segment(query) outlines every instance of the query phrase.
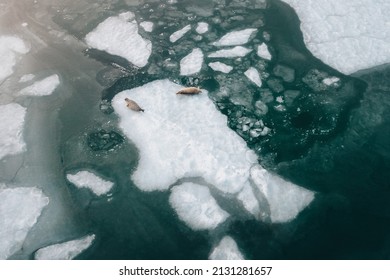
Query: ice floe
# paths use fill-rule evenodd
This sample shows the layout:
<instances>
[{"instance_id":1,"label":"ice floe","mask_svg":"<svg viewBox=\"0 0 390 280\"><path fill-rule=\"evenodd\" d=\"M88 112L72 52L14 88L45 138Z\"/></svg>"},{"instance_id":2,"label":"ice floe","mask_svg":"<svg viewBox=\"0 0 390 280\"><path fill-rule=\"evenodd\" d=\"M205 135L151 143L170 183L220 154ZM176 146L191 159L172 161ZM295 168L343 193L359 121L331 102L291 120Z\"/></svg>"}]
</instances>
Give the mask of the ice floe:
<instances>
[{"instance_id":1,"label":"ice floe","mask_svg":"<svg viewBox=\"0 0 390 280\"><path fill-rule=\"evenodd\" d=\"M262 58L267 60L271 60L272 56L269 51L268 48L268 46L264 43L262 43L262 44L258 46L257 51L257 55Z\"/></svg>"},{"instance_id":2,"label":"ice floe","mask_svg":"<svg viewBox=\"0 0 390 280\"><path fill-rule=\"evenodd\" d=\"M214 71L217 71L225 73L230 73L233 68L233 67L223 63L219 62L212 62L208 64Z\"/></svg>"},{"instance_id":3,"label":"ice floe","mask_svg":"<svg viewBox=\"0 0 390 280\"><path fill-rule=\"evenodd\" d=\"M170 35L169 40L171 40L169 41L173 43L175 42L181 38L189 31L190 31L191 27L191 25L186 25L186 26Z\"/></svg>"},{"instance_id":4,"label":"ice floe","mask_svg":"<svg viewBox=\"0 0 390 280\"><path fill-rule=\"evenodd\" d=\"M86 35L85 40L88 46L104 51L113 55L121 56L138 67L144 67L148 62L152 49L152 44L149 40L145 39L138 34L138 26L135 20L129 21L135 16L131 12L121 13L119 16L109 17L101 23L92 31Z\"/></svg>"},{"instance_id":5,"label":"ice floe","mask_svg":"<svg viewBox=\"0 0 390 280\"><path fill-rule=\"evenodd\" d=\"M37 260L70 260L75 258L81 253L90 247L95 238L95 234L91 234L82 238L61 243L48 246L40 249L35 253L34 258Z\"/></svg>"},{"instance_id":6,"label":"ice floe","mask_svg":"<svg viewBox=\"0 0 390 280\"><path fill-rule=\"evenodd\" d=\"M105 194L106 194L110 191L114 184L114 183L103 179L91 172L87 171L80 171L74 174L67 174L66 176L69 181L77 187L80 188L88 188L94 193L99 196Z\"/></svg>"},{"instance_id":7,"label":"ice floe","mask_svg":"<svg viewBox=\"0 0 390 280\"><path fill-rule=\"evenodd\" d=\"M29 48L23 40L17 37L13 36L0 36L0 59L1 63L0 74L0 83L3 81L13 73L13 67L17 64L18 55L25 54L29 51Z\"/></svg>"},{"instance_id":8,"label":"ice floe","mask_svg":"<svg viewBox=\"0 0 390 280\"><path fill-rule=\"evenodd\" d=\"M203 52L198 48L194 48L191 53L184 57L180 62L180 75L191 75L199 72L201 69L203 63L203 59L204 57Z\"/></svg>"},{"instance_id":9,"label":"ice floe","mask_svg":"<svg viewBox=\"0 0 390 280\"><path fill-rule=\"evenodd\" d=\"M219 244L213 249L209 257L210 260L243 260L245 259L241 252L240 251L234 239L229 236L224 236L226 237L223 237Z\"/></svg>"},{"instance_id":10,"label":"ice floe","mask_svg":"<svg viewBox=\"0 0 390 280\"><path fill-rule=\"evenodd\" d=\"M259 87L260 87L262 86L262 82L258 70L253 67L251 67L246 71L244 72L245 76L255 84Z\"/></svg>"},{"instance_id":11,"label":"ice floe","mask_svg":"<svg viewBox=\"0 0 390 280\"><path fill-rule=\"evenodd\" d=\"M335 84L339 82L341 80L337 77L329 77L322 80L322 81L325 85L330 86Z\"/></svg>"},{"instance_id":12,"label":"ice floe","mask_svg":"<svg viewBox=\"0 0 390 280\"><path fill-rule=\"evenodd\" d=\"M153 24L154 26L153 22L147 21L143 21L145 22L141 22L140 25L146 32L151 32L153 29Z\"/></svg>"},{"instance_id":13,"label":"ice floe","mask_svg":"<svg viewBox=\"0 0 390 280\"><path fill-rule=\"evenodd\" d=\"M208 23L204 22L199 22L197 25L196 29L194 30L199 34L203 34L207 32L209 28L209 27Z\"/></svg>"},{"instance_id":14,"label":"ice floe","mask_svg":"<svg viewBox=\"0 0 390 280\"><path fill-rule=\"evenodd\" d=\"M194 230L210 230L216 228L219 224L223 222L228 218L229 214L220 208L216 201L211 194L208 187L192 183L183 183L172 188L169 201L173 209L175 209L180 219L185 222L188 226Z\"/></svg>"},{"instance_id":15,"label":"ice floe","mask_svg":"<svg viewBox=\"0 0 390 280\"><path fill-rule=\"evenodd\" d=\"M241 46L236 46L236 47L228 49L225 49L219 50L209 54L208 57L215 58L227 57L225 58L233 57L242 57L246 56L250 51L251 53L251 49L246 48Z\"/></svg>"},{"instance_id":16,"label":"ice floe","mask_svg":"<svg viewBox=\"0 0 390 280\"><path fill-rule=\"evenodd\" d=\"M19 80L19 83L23 83L33 80L35 77L35 75L33 74L27 74L23 75Z\"/></svg>"},{"instance_id":17,"label":"ice floe","mask_svg":"<svg viewBox=\"0 0 390 280\"><path fill-rule=\"evenodd\" d=\"M282 0L292 6L297 13L301 22L301 28L306 45L313 54L327 64L340 71L346 74L350 74L359 70L372 67L390 62L390 20L389 16L390 6L390 1L352 0L346 0L342 1L334 0L304 1L294 0Z\"/></svg>"},{"instance_id":18,"label":"ice floe","mask_svg":"<svg viewBox=\"0 0 390 280\"><path fill-rule=\"evenodd\" d=\"M215 46L228 46L241 45L245 44L249 41L250 37L257 29L251 28L250 28L242 30L234 31L229 32L217 41L212 44Z\"/></svg>"},{"instance_id":19,"label":"ice floe","mask_svg":"<svg viewBox=\"0 0 390 280\"><path fill-rule=\"evenodd\" d=\"M43 194L41 190L36 187L21 187L7 188L5 184L0 184L0 259L6 259L8 258L22 248L25 239L29 231L36 223L44 207L49 203L49 199Z\"/></svg>"},{"instance_id":20,"label":"ice floe","mask_svg":"<svg viewBox=\"0 0 390 280\"><path fill-rule=\"evenodd\" d=\"M54 74L50 76L43 79L39 81L34 82L33 84L21 90L20 93L22 95L38 96L42 96L51 95L58 86L60 84L60 80L58 74Z\"/></svg>"},{"instance_id":21,"label":"ice floe","mask_svg":"<svg viewBox=\"0 0 390 280\"><path fill-rule=\"evenodd\" d=\"M27 109L15 103L11 103L6 105L0 105L0 160L8 155L12 155L20 153L25 150L26 145L23 139L23 128L25 120L26 110Z\"/></svg>"}]
</instances>

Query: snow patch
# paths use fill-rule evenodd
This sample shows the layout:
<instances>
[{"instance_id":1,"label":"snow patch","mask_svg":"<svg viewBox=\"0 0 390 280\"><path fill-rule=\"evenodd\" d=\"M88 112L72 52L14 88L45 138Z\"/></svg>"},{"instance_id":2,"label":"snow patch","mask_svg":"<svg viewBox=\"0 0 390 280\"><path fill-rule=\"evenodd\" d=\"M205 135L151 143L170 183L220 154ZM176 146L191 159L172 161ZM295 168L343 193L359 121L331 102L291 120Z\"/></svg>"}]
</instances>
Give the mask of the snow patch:
<instances>
[{"instance_id":1,"label":"snow patch","mask_svg":"<svg viewBox=\"0 0 390 280\"><path fill-rule=\"evenodd\" d=\"M223 237L219 244L214 248L209 257L210 260L243 260L245 259L239 249L234 239L229 236L224 236L226 237Z\"/></svg>"},{"instance_id":2,"label":"snow patch","mask_svg":"<svg viewBox=\"0 0 390 280\"><path fill-rule=\"evenodd\" d=\"M188 25L186 26L170 35L169 39L170 41L170 42L174 43L175 42L181 38L189 31L190 31L191 27L191 25Z\"/></svg>"},{"instance_id":3,"label":"snow patch","mask_svg":"<svg viewBox=\"0 0 390 280\"><path fill-rule=\"evenodd\" d=\"M236 46L236 47L229 49L224 49L216 51L208 55L208 57L220 58L223 57L229 58L230 57L243 57L247 55L251 50L247 48L240 46Z\"/></svg>"},{"instance_id":4,"label":"snow patch","mask_svg":"<svg viewBox=\"0 0 390 280\"><path fill-rule=\"evenodd\" d=\"M110 191L114 184L113 182L108 181L104 180L98 176L88 171L80 171L75 174L67 174L67 179L78 188L87 188L89 189L98 196L106 194Z\"/></svg>"},{"instance_id":5,"label":"snow patch","mask_svg":"<svg viewBox=\"0 0 390 280\"><path fill-rule=\"evenodd\" d=\"M214 62L207 64L215 71L217 71L225 73L230 73L233 68L233 67L220 62Z\"/></svg>"},{"instance_id":6,"label":"snow patch","mask_svg":"<svg viewBox=\"0 0 390 280\"><path fill-rule=\"evenodd\" d=\"M258 70L253 67L251 67L246 71L244 72L245 76L249 79L255 84L259 87L263 86L262 85L262 82Z\"/></svg>"},{"instance_id":7,"label":"snow patch","mask_svg":"<svg viewBox=\"0 0 390 280\"><path fill-rule=\"evenodd\" d=\"M51 95L58 86L60 83L59 77L56 73L39 81L35 82L31 85L21 90L20 93L21 95L40 96L44 96Z\"/></svg>"},{"instance_id":8,"label":"snow patch","mask_svg":"<svg viewBox=\"0 0 390 280\"><path fill-rule=\"evenodd\" d=\"M201 69L203 62L203 56L204 58L203 52L198 48L194 48L191 53L184 57L180 62L180 75L191 75L199 72Z\"/></svg>"},{"instance_id":9,"label":"snow patch","mask_svg":"<svg viewBox=\"0 0 390 280\"><path fill-rule=\"evenodd\" d=\"M241 30L229 32L217 41L212 44L215 46L228 46L241 45L245 44L249 41L250 37L257 29L252 28L248 28L248 29Z\"/></svg>"}]
</instances>

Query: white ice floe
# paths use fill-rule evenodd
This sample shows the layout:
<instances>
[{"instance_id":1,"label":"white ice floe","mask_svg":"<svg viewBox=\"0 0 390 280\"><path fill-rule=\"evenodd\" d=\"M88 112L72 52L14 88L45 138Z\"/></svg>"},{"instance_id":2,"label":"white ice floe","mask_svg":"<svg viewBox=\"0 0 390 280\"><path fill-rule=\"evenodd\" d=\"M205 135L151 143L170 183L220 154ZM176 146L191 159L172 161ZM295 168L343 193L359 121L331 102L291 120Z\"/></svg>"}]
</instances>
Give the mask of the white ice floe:
<instances>
[{"instance_id":1,"label":"white ice floe","mask_svg":"<svg viewBox=\"0 0 390 280\"><path fill-rule=\"evenodd\" d=\"M255 217L255 218L260 219L267 215L267 213L265 213L261 210L260 206L260 202L257 200L250 184L249 183L244 186L244 187L237 196L237 197L241 202L245 209Z\"/></svg>"},{"instance_id":2,"label":"white ice floe","mask_svg":"<svg viewBox=\"0 0 390 280\"><path fill-rule=\"evenodd\" d=\"M82 238L61 243L48 246L40 249L35 253L34 258L37 260L70 260L76 257L91 246L94 239L96 235L92 234Z\"/></svg>"},{"instance_id":3,"label":"white ice floe","mask_svg":"<svg viewBox=\"0 0 390 280\"><path fill-rule=\"evenodd\" d=\"M216 51L208 55L208 57L216 58L227 57L225 58L236 57L243 57L247 55L251 50L247 48L240 46L236 46L236 47L228 49L224 49Z\"/></svg>"},{"instance_id":4,"label":"white ice floe","mask_svg":"<svg viewBox=\"0 0 390 280\"><path fill-rule=\"evenodd\" d=\"M195 30L198 34L203 34L207 32L209 28L209 27L208 23L204 22L199 22Z\"/></svg>"},{"instance_id":5,"label":"white ice floe","mask_svg":"<svg viewBox=\"0 0 390 280\"><path fill-rule=\"evenodd\" d=\"M249 170L252 164L247 158L257 158L254 152L249 150L244 140L227 126L227 117L219 112L205 91L196 96L189 96L175 95L183 87L168 80L157 80L140 87L124 91L116 95L112 102L113 107L120 118L119 126L127 137L139 148L140 158L138 166L131 178L139 188L146 191L159 190L166 190L180 178L201 176L208 182L224 192L235 193L239 191L249 178ZM141 114L130 110L126 107L125 98L129 98L135 101L146 110ZM248 157L248 153L254 154Z\"/></svg>"},{"instance_id":6,"label":"white ice floe","mask_svg":"<svg viewBox=\"0 0 390 280\"><path fill-rule=\"evenodd\" d=\"M152 49L152 44L150 41L143 38L138 34L138 26L135 20L129 21L135 16L131 12L121 13L119 16L109 17L101 23L92 31L86 35L85 39L88 46L104 51L113 55L121 56L133 64L139 67L144 67L148 62Z\"/></svg>"},{"instance_id":7,"label":"white ice floe","mask_svg":"<svg viewBox=\"0 0 390 280\"><path fill-rule=\"evenodd\" d=\"M20 153L25 150L26 145L23 139L23 128L25 120L26 110L27 109L15 103L11 103L6 105L0 105L0 160L8 155L12 155Z\"/></svg>"},{"instance_id":8,"label":"white ice floe","mask_svg":"<svg viewBox=\"0 0 390 280\"><path fill-rule=\"evenodd\" d=\"M248 29L241 30L229 32L217 41L212 44L215 46L228 46L241 45L245 44L249 41L250 37L257 29L252 28L248 28Z\"/></svg>"},{"instance_id":9,"label":"white ice floe","mask_svg":"<svg viewBox=\"0 0 390 280\"><path fill-rule=\"evenodd\" d=\"M343 1L335 0L302 1L298 0L282 0L292 6L297 13L301 22L301 28L306 45L313 54L327 64L344 73L349 74L361 70L390 62L390 1L384 0L375 1L369 0L345 0Z\"/></svg>"},{"instance_id":10,"label":"white ice floe","mask_svg":"<svg viewBox=\"0 0 390 280\"><path fill-rule=\"evenodd\" d=\"M280 223L287 222L293 219L306 207L311 203L314 198L315 193L311 191L298 186L266 171L261 166L257 165L251 169L251 178L267 200L269 205L271 222Z\"/></svg>"},{"instance_id":11,"label":"white ice floe","mask_svg":"<svg viewBox=\"0 0 390 280\"><path fill-rule=\"evenodd\" d=\"M103 179L91 172L87 171L80 171L74 174L67 174L67 179L78 188L87 188L89 189L98 196L106 194L110 191L114 184L114 183Z\"/></svg>"},{"instance_id":12,"label":"white ice floe","mask_svg":"<svg viewBox=\"0 0 390 280\"><path fill-rule=\"evenodd\" d=\"M29 50L29 48L22 39L14 36L0 36L0 59L1 63L0 74L0 84L8 77L13 73L13 68L16 64L18 59L21 54L26 54Z\"/></svg>"},{"instance_id":13,"label":"white ice floe","mask_svg":"<svg viewBox=\"0 0 390 280\"><path fill-rule=\"evenodd\" d=\"M246 71L244 72L245 76L255 84L259 87L263 86L262 85L262 83L260 75L258 71L258 70L253 67L251 67Z\"/></svg>"},{"instance_id":14,"label":"white ice floe","mask_svg":"<svg viewBox=\"0 0 390 280\"><path fill-rule=\"evenodd\" d=\"M219 244L213 249L209 257L210 260L243 260L245 259L239 249L234 239L229 236L224 236L226 237L223 237Z\"/></svg>"},{"instance_id":15,"label":"white ice floe","mask_svg":"<svg viewBox=\"0 0 390 280\"><path fill-rule=\"evenodd\" d=\"M267 60L271 60L272 57L268 49L268 46L264 43L262 43L262 44L258 46L257 51L257 55L262 58Z\"/></svg>"},{"instance_id":16,"label":"white ice floe","mask_svg":"<svg viewBox=\"0 0 390 280\"><path fill-rule=\"evenodd\" d=\"M203 56L204 58L203 52L198 48L194 48L191 53L184 57L180 62L180 75L191 75L199 72L201 69L203 62Z\"/></svg>"},{"instance_id":17,"label":"white ice floe","mask_svg":"<svg viewBox=\"0 0 390 280\"><path fill-rule=\"evenodd\" d=\"M21 95L40 96L44 96L51 95L58 86L60 84L60 80L58 74L54 74L50 76L43 79L39 81L34 82L33 84L21 90L20 93Z\"/></svg>"},{"instance_id":18,"label":"white ice floe","mask_svg":"<svg viewBox=\"0 0 390 280\"><path fill-rule=\"evenodd\" d=\"M8 258L22 248L25 239L29 231L36 223L44 207L49 203L49 199L43 194L41 190L36 187L30 187L26 188L22 187L7 188L5 184L0 184L0 259L6 259Z\"/></svg>"},{"instance_id":19,"label":"white ice floe","mask_svg":"<svg viewBox=\"0 0 390 280\"><path fill-rule=\"evenodd\" d=\"M188 226L194 230L210 230L215 228L229 217L229 214L220 208L216 201L211 194L208 187L192 183L183 183L172 188L169 200L172 207L177 213L180 219L185 222Z\"/></svg>"},{"instance_id":20,"label":"white ice floe","mask_svg":"<svg viewBox=\"0 0 390 280\"><path fill-rule=\"evenodd\" d=\"M154 26L153 22L147 21L143 21L145 22L141 22L140 25L146 32L151 32L153 29L153 24Z\"/></svg>"},{"instance_id":21,"label":"white ice floe","mask_svg":"<svg viewBox=\"0 0 390 280\"><path fill-rule=\"evenodd\" d=\"M33 80L35 77L35 75L33 74L27 74L23 75L19 80L19 83L23 83Z\"/></svg>"},{"instance_id":22,"label":"white ice floe","mask_svg":"<svg viewBox=\"0 0 390 280\"><path fill-rule=\"evenodd\" d=\"M323 79L322 82L323 83L328 86L334 85L335 84L339 82L341 80L337 77L330 77Z\"/></svg>"},{"instance_id":23,"label":"white ice floe","mask_svg":"<svg viewBox=\"0 0 390 280\"><path fill-rule=\"evenodd\" d=\"M189 31L190 31L191 27L191 25L186 25L186 26L170 35L169 40L171 40L169 41L173 43L175 42L181 38Z\"/></svg>"},{"instance_id":24,"label":"white ice floe","mask_svg":"<svg viewBox=\"0 0 390 280\"><path fill-rule=\"evenodd\" d=\"M233 67L220 62L212 62L208 64L214 71L217 71L225 73L230 73L233 68Z\"/></svg>"}]
</instances>

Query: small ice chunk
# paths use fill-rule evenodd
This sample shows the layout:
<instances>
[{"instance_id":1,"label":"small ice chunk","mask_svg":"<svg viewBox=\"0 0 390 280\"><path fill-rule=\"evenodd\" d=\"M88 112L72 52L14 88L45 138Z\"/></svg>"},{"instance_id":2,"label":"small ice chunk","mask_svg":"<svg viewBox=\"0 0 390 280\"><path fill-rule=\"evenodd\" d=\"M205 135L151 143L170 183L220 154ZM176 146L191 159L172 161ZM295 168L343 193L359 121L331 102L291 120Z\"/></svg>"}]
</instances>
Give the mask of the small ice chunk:
<instances>
[{"instance_id":1,"label":"small ice chunk","mask_svg":"<svg viewBox=\"0 0 390 280\"><path fill-rule=\"evenodd\" d=\"M209 27L208 23L204 22L199 22L195 30L198 34L203 34L207 32Z\"/></svg>"},{"instance_id":2,"label":"small ice chunk","mask_svg":"<svg viewBox=\"0 0 390 280\"><path fill-rule=\"evenodd\" d=\"M190 31L191 27L191 25L186 25L186 26L170 35L169 40L171 40L169 41L173 43L175 42L181 38L189 31Z\"/></svg>"},{"instance_id":3,"label":"small ice chunk","mask_svg":"<svg viewBox=\"0 0 390 280\"><path fill-rule=\"evenodd\" d=\"M341 80L337 77L327 77L329 78L324 78L322 81L325 85L330 86L335 84L339 82Z\"/></svg>"},{"instance_id":4,"label":"small ice chunk","mask_svg":"<svg viewBox=\"0 0 390 280\"><path fill-rule=\"evenodd\" d=\"M35 253L34 258L37 260L70 260L76 257L91 246L94 239L96 235L92 234L82 238L61 243L48 246L40 249Z\"/></svg>"},{"instance_id":5,"label":"small ice chunk","mask_svg":"<svg viewBox=\"0 0 390 280\"><path fill-rule=\"evenodd\" d=\"M233 68L233 67L220 62L212 62L208 64L214 71L217 71L225 73L229 73Z\"/></svg>"},{"instance_id":6,"label":"small ice chunk","mask_svg":"<svg viewBox=\"0 0 390 280\"><path fill-rule=\"evenodd\" d=\"M27 74L23 75L19 80L19 83L23 83L33 80L35 77L35 75L33 74Z\"/></svg>"},{"instance_id":7,"label":"small ice chunk","mask_svg":"<svg viewBox=\"0 0 390 280\"><path fill-rule=\"evenodd\" d=\"M60 83L59 77L56 73L39 81L35 82L31 85L21 90L20 93L22 95L38 96L42 96L51 95L58 86Z\"/></svg>"},{"instance_id":8,"label":"small ice chunk","mask_svg":"<svg viewBox=\"0 0 390 280\"><path fill-rule=\"evenodd\" d=\"M28 23L26 22L24 22L20 25L23 27L27 27L28 25Z\"/></svg>"},{"instance_id":9,"label":"small ice chunk","mask_svg":"<svg viewBox=\"0 0 390 280\"><path fill-rule=\"evenodd\" d=\"M140 25L146 32L151 32L153 29L153 24L154 26L153 22L147 21L143 21L145 22L141 22Z\"/></svg>"},{"instance_id":10,"label":"small ice chunk","mask_svg":"<svg viewBox=\"0 0 390 280\"><path fill-rule=\"evenodd\" d=\"M229 58L230 57L243 57L247 55L251 50L247 48L240 46L236 46L236 47L229 49L225 49L219 50L208 55L208 57L215 57L213 58L225 57Z\"/></svg>"},{"instance_id":11,"label":"small ice chunk","mask_svg":"<svg viewBox=\"0 0 390 280\"><path fill-rule=\"evenodd\" d=\"M218 225L226 220L229 216L229 214L220 208L216 201L211 194L208 187L192 183L182 183L184 184L173 186L169 201L170 203L177 213L180 219L185 222L188 226L194 230L208 230L215 229Z\"/></svg>"},{"instance_id":12,"label":"small ice chunk","mask_svg":"<svg viewBox=\"0 0 390 280\"><path fill-rule=\"evenodd\" d=\"M25 120L26 110L27 109L15 103L11 103L6 105L0 105L0 160L8 155L12 155L20 153L25 150L26 145L23 139L23 128Z\"/></svg>"},{"instance_id":13,"label":"small ice chunk","mask_svg":"<svg viewBox=\"0 0 390 280\"><path fill-rule=\"evenodd\" d=\"M229 236L224 236L226 237L223 237L219 244L214 248L209 257L210 260L243 260L245 259L239 249L234 239Z\"/></svg>"},{"instance_id":14,"label":"small ice chunk","mask_svg":"<svg viewBox=\"0 0 390 280\"><path fill-rule=\"evenodd\" d=\"M98 196L106 194L110 191L114 184L113 182L108 181L104 180L95 174L88 171L80 171L74 174L67 174L67 179L78 188L87 188L89 189Z\"/></svg>"},{"instance_id":15,"label":"small ice chunk","mask_svg":"<svg viewBox=\"0 0 390 280\"><path fill-rule=\"evenodd\" d=\"M241 45L245 44L249 41L250 37L257 29L252 28L248 28L248 29L241 30L229 32L217 41L212 44L215 46L228 46Z\"/></svg>"},{"instance_id":16,"label":"small ice chunk","mask_svg":"<svg viewBox=\"0 0 390 280\"><path fill-rule=\"evenodd\" d=\"M262 44L258 46L257 51L257 55L262 58L267 60L271 60L272 57L270 53L266 44L264 43L262 43Z\"/></svg>"},{"instance_id":17,"label":"small ice chunk","mask_svg":"<svg viewBox=\"0 0 390 280\"><path fill-rule=\"evenodd\" d=\"M130 22L128 21L134 17L134 14L127 12L128 13L123 13L118 16L109 17L101 23L92 31L86 35L85 39L88 46L104 51L110 54L120 56L126 59L130 62L139 67L143 67L147 65L150 56L152 51L152 44L150 41L143 38L138 34L138 26L135 20Z\"/></svg>"},{"instance_id":18,"label":"small ice chunk","mask_svg":"<svg viewBox=\"0 0 390 280\"><path fill-rule=\"evenodd\" d=\"M24 240L31 228L35 225L45 206L49 203L49 199L43 194L41 190L36 187L30 187L26 188L22 187L7 188L5 184L0 184L0 259L6 259L8 258L22 248Z\"/></svg>"},{"instance_id":19,"label":"small ice chunk","mask_svg":"<svg viewBox=\"0 0 390 280\"><path fill-rule=\"evenodd\" d=\"M285 102L284 101L283 97L281 96L279 96L276 98L276 102L281 103Z\"/></svg>"},{"instance_id":20,"label":"small ice chunk","mask_svg":"<svg viewBox=\"0 0 390 280\"><path fill-rule=\"evenodd\" d=\"M247 71L244 72L245 76L249 79L259 87L263 86L262 85L262 83L259 72L254 67L250 67Z\"/></svg>"},{"instance_id":21,"label":"small ice chunk","mask_svg":"<svg viewBox=\"0 0 390 280\"><path fill-rule=\"evenodd\" d=\"M180 62L180 75L191 75L199 72L201 69L203 62L203 56L204 58L203 52L198 48L194 48L191 53L184 57Z\"/></svg>"}]
</instances>

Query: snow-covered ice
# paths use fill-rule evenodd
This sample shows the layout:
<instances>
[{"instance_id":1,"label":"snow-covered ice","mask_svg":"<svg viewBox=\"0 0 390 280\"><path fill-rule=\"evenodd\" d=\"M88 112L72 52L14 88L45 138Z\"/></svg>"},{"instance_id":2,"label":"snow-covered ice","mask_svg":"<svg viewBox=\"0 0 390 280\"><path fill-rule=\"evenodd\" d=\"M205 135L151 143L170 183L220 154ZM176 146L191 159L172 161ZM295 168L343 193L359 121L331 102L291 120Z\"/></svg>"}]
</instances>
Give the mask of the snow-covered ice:
<instances>
[{"instance_id":1,"label":"snow-covered ice","mask_svg":"<svg viewBox=\"0 0 390 280\"><path fill-rule=\"evenodd\" d=\"M180 62L180 75L191 75L199 72L201 69L203 63L203 59L204 57L203 52L198 48L194 48L191 53L184 57Z\"/></svg>"},{"instance_id":2,"label":"snow-covered ice","mask_svg":"<svg viewBox=\"0 0 390 280\"><path fill-rule=\"evenodd\" d=\"M245 29L236 31L232 31L228 33L221 38L217 41L212 44L215 46L228 46L241 45L245 44L249 41L250 37L257 29L251 28L247 28L249 29Z\"/></svg>"},{"instance_id":3,"label":"snow-covered ice","mask_svg":"<svg viewBox=\"0 0 390 280\"><path fill-rule=\"evenodd\" d=\"M26 108L23 107L16 103L11 103L4 105L0 105L0 160L8 155L12 155L20 153L25 150L26 145L23 139L23 130L25 119L26 112Z\"/></svg>"},{"instance_id":4,"label":"snow-covered ice","mask_svg":"<svg viewBox=\"0 0 390 280\"><path fill-rule=\"evenodd\" d=\"M228 65L221 62L212 62L208 64L214 71L217 71L225 73L230 73L233 68L233 67Z\"/></svg>"},{"instance_id":5,"label":"snow-covered ice","mask_svg":"<svg viewBox=\"0 0 390 280\"><path fill-rule=\"evenodd\" d=\"M143 21L145 22L141 22L140 25L146 32L151 32L153 29L153 24L154 26L153 22L147 21Z\"/></svg>"},{"instance_id":6,"label":"snow-covered ice","mask_svg":"<svg viewBox=\"0 0 390 280\"><path fill-rule=\"evenodd\" d=\"M212 251L209 257L210 260L243 260L245 259L241 252L240 251L234 239L229 236L224 236L220 242Z\"/></svg>"},{"instance_id":7,"label":"snow-covered ice","mask_svg":"<svg viewBox=\"0 0 390 280\"><path fill-rule=\"evenodd\" d=\"M191 27L191 25L186 25L186 26L170 35L169 40L171 40L169 41L173 43L175 42L181 38L189 31L190 31Z\"/></svg>"},{"instance_id":8,"label":"snow-covered ice","mask_svg":"<svg viewBox=\"0 0 390 280\"><path fill-rule=\"evenodd\" d=\"M192 183L183 183L172 188L169 200L172 207L177 213L180 219L185 222L188 226L194 230L211 230L215 228L229 217L229 214L220 208L216 201L211 194L208 187Z\"/></svg>"},{"instance_id":9,"label":"snow-covered ice","mask_svg":"<svg viewBox=\"0 0 390 280\"><path fill-rule=\"evenodd\" d=\"M74 174L67 174L67 179L78 188L87 188L89 189L98 196L106 194L110 191L114 184L114 183L103 179L91 172L87 171L80 171Z\"/></svg>"},{"instance_id":10,"label":"snow-covered ice","mask_svg":"<svg viewBox=\"0 0 390 280\"><path fill-rule=\"evenodd\" d=\"M282 0L292 6L297 13L301 22L301 28L306 45L313 54L327 64L345 74L350 74L359 70L365 69L390 62L390 1L384 0L375 1L369 0L345 0L343 1L335 0L302 1L298 0Z\"/></svg>"},{"instance_id":11,"label":"snow-covered ice","mask_svg":"<svg viewBox=\"0 0 390 280\"><path fill-rule=\"evenodd\" d=\"M225 58L233 57L242 57L246 56L250 51L251 53L251 49L246 48L241 46L236 46L236 47L228 49L225 49L219 50L209 54L208 57L215 58L227 57Z\"/></svg>"},{"instance_id":12,"label":"snow-covered ice","mask_svg":"<svg viewBox=\"0 0 390 280\"><path fill-rule=\"evenodd\" d=\"M23 40L18 37L14 36L0 36L0 59L1 63L0 74L0 83L2 82L13 73L13 67L16 65L18 58L21 54L25 54L29 51L29 47L27 45Z\"/></svg>"},{"instance_id":13,"label":"snow-covered ice","mask_svg":"<svg viewBox=\"0 0 390 280\"><path fill-rule=\"evenodd\" d=\"M60 84L60 80L58 74L54 74L50 76L43 79L39 81L34 82L33 84L21 90L20 93L21 95L42 96L51 95L58 86Z\"/></svg>"},{"instance_id":14,"label":"snow-covered ice","mask_svg":"<svg viewBox=\"0 0 390 280\"><path fill-rule=\"evenodd\" d=\"M120 14L119 16L109 17L101 23L92 31L86 35L85 40L90 47L105 51L110 54L120 56L126 59L130 62L139 67L144 67L147 63L152 51L152 43L148 40L141 37L138 33L138 26L135 20L129 21L135 16L130 12Z\"/></svg>"},{"instance_id":15,"label":"snow-covered ice","mask_svg":"<svg viewBox=\"0 0 390 280\"><path fill-rule=\"evenodd\" d=\"M329 77L322 80L322 82L326 85L331 86L329 85L333 85L339 82L341 80L337 77Z\"/></svg>"},{"instance_id":16,"label":"snow-covered ice","mask_svg":"<svg viewBox=\"0 0 390 280\"><path fill-rule=\"evenodd\" d=\"M262 43L262 44L258 46L257 51L257 55L262 58L267 60L271 60L272 56L269 51L268 48L268 46L264 43Z\"/></svg>"},{"instance_id":17,"label":"snow-covered ice","mask_svg":"<svg viewBox=\"0 0 390 280\"><path fill-rule=\"evenodd\" d=\"M196 29L194 30L199 34L203 34L207 32L209 28L209 27L208 23L204 22L199 22L197 25Z\"/></svg>"},{"instance_id":18,"label":"snow-covered ice","mask_svg":"<svg viewBox=\"0 0 390 280\"><path fill-rule=\"evenodd\" d=\"M19 80L19 83L23 83L33 80L35 77L35 75L33 74L27 74L23 75Z\"/></svg>"},{"instance_id":19,"label":"snow-covered ice","mask_svg":"<svg viewBox=\"0 0 390 280\"><path fill-rule=\"evenodd\" d=\"M258 71L258 70L253 67L251 67L246 71L244 72L245 76L255 84L259 87L263 86L262 85L262 83L260 75Z\"/></svg>"},{"instance_id":20,"label":"snow-covered ice","mask_svg":"<svg viewBox=\"0 0 390 280\"><path fill-rule=\"evenodd\" d=\"M35 253L34 258L37 260L70 260L75 258L81 253L90 247L95 238L95 234L91 234L86 236L79 239L69 241L62 243L51 245L40 249Z\"/></svg>"},{"instance_id":21,"label":"snow-covered ice","mask_svg":"<svg viewBox=\"0 0 390 280\"><path fill-rule=\"evenodd\" d=\"M36 187L18 187L8 188L5 184L0 184L0 259L6 259L8 258L22 248L25 239L29 231L36 223L44 207L49 203L49 199L43 194L41 190Z\"/></svg>"}]
</instances>

